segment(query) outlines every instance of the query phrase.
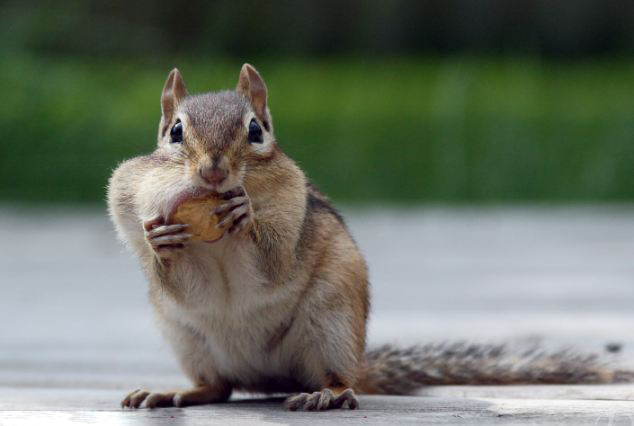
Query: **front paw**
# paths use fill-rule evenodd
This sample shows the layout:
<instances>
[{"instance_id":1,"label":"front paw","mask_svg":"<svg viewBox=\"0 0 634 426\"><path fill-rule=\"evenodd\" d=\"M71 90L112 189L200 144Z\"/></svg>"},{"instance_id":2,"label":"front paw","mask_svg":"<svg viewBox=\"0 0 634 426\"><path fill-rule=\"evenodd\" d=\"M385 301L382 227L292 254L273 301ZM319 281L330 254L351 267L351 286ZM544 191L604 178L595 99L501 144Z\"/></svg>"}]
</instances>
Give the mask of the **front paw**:
<instances>
[{"instance_id":1,"label":"front paw","mask_svg":"<svg viewBox=\"0 0 634 426\"><path fill-rule=\"evenodd\" d=\"M254 219L254 215L251 200L244 190L238 190L240 191L227 193L226 197L226 201L216 208L213 212L218 218L219 222L216 226L221 229L228 229L228 234L233 234L244 233L252 228Z\"/></svg>"},{"instance_id":2,"label":"front paw","mask_svg":"<svg viewBox=\"0 0 634 426\"><path fill-rule=\"evenodd\" d=\"M192 235L183 231L189 226L186 224L178 224L166 225L163 216L157 216L143 223L145 234L145 238L155 254L162 259L166 259L170 258L183 249Z\"/></svg>"}]
</instances>

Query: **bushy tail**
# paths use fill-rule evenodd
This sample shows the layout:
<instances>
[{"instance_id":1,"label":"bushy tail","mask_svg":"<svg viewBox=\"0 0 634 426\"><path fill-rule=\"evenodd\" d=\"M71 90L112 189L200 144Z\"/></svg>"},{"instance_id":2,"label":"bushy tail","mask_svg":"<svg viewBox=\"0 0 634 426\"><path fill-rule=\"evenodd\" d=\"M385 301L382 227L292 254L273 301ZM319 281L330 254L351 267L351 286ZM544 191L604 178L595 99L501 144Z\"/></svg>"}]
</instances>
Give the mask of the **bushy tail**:
<instances>
[{"instance_id":1,"label":"bushy tail","mask_svg":"<svg viewBox=\"0 0 634 426\"><path fill-rule=\"evenodd\" d=\"M618 369L610 366L610 362L597 354L583 354L568 349L555 351L548 351L539 347L533 347L520 349L502 345L483 345L467 343L441 343L415 346L401 349L388 345L369 351L366 355L367 365L357 388L360 393L381 394L410 394L425 385L489 385L512 384L587 384L629 382L634 381L634 371Z\"/></svg>"}]
</instances>

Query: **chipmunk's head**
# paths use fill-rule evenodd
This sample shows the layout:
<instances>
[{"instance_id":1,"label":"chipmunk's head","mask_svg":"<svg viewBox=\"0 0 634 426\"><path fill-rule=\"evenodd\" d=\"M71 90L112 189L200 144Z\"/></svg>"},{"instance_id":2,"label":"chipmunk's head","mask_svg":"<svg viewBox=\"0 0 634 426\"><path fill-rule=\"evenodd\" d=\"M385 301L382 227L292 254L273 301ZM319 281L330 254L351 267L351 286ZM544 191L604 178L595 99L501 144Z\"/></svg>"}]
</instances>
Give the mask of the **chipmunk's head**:
<instances>
[{"instance_id":1,"label":"chipmunk's head","mask_svg":"<svg viewBox=\"0 0 634 426\"><path fill-rule=\"evenodd\" d=\"M169 74L161 96L162 116L159 127L158 142L159 150L173 162L183 166L184 178L194 186L222 193L240 186L248 174L265 165L275 157L278 149L272 131L271 117L267 105L267 90L264 82L256 70L250 64L245 64L241 70L236 90L190 96L187 93L183 79L179 71L175 69Z\"/></svg>"}]
</instances>

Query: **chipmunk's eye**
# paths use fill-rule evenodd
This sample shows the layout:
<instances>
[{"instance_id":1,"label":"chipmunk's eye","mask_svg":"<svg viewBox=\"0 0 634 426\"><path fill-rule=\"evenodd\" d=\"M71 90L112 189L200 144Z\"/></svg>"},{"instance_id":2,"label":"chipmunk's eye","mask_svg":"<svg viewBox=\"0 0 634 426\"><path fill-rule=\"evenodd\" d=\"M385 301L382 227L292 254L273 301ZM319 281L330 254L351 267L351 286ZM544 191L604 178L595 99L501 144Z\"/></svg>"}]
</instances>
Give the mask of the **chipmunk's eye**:
<instances>
[{"instance_id":1,"label":"chipmunk's eye","mask_svg":"<svg viewBox=\"0 0 634 426\"><path fill-rule=\"evenodd\" d=\"M263 142L262 131L259 125L255 119L252 119L249 125L248 132L248 139L249 143L261 143Z\"/></svg>"},{"instance_id":2,"label":"chipmunk's eye","mask_svg":"<svg viewBox=\"0 0 634 426\"><path fill-rule=\"evenodd\" d=\"M183 137L183 130L181 121L178 119L170 131L171 143L182 143Z\"/></svg>"}]
</instances>

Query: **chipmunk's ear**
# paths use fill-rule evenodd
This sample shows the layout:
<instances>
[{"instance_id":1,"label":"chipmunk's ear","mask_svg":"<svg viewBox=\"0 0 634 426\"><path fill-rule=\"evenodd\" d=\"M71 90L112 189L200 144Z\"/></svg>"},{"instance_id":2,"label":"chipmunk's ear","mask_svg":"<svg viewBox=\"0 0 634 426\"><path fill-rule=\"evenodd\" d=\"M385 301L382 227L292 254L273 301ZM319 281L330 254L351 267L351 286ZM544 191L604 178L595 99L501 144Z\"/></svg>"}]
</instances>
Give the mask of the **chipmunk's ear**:
<instances>
[{"instance_id":1,"label":"chipmunk's ear","mask_svg":"<svg viewBox=\"0 0 634 426\"><path fill-rule=\"evenodd\" d=\"M188 94L182 76L177 68L174 68L169 74L163 89L161 97L162 120L162 124L167 125L171 122L174 113L178 105Z\"/></svg>"},{"instance_id":2,"label":"chipmunk's ear","mask_svg":"<svg viewBox=\"0 0 634 426\"><path fill-rule=\"evenodd\" d=\"M236 91L245 95L249 99L254 110L259 119L263 121L268 131L270 124L270 115L267 106L267 89L263 79L254 67L249 64L245 63L241 69L237 86Z\"/></svg>"}]
</instances>

